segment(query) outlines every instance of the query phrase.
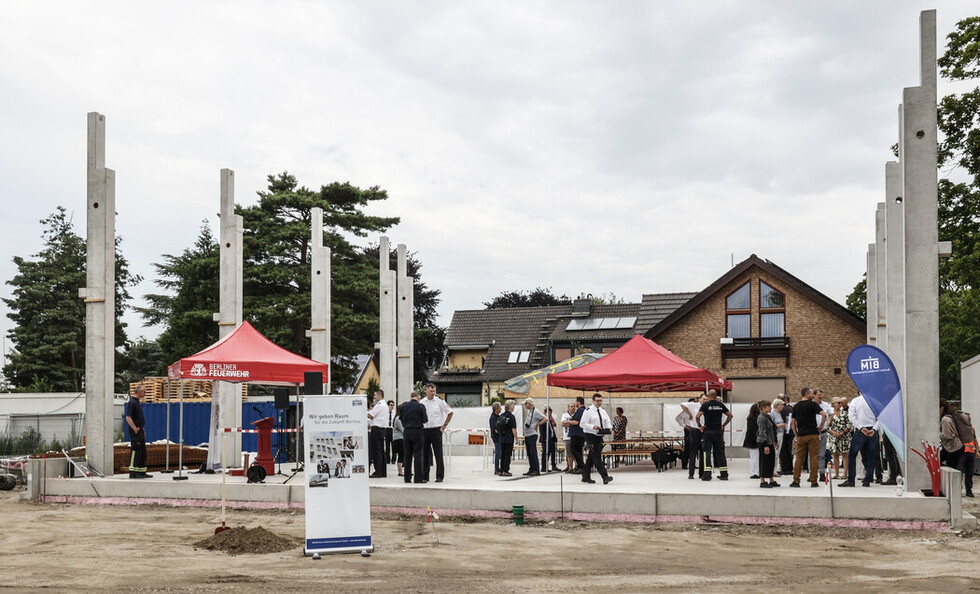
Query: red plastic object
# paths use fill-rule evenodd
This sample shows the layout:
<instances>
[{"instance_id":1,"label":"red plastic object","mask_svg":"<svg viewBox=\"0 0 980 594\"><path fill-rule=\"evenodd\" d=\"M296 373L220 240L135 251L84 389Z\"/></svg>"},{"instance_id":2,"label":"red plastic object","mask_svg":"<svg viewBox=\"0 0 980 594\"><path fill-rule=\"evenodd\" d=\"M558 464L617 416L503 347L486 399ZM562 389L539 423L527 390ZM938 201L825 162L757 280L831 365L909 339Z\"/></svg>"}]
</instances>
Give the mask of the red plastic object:
<instances>
[{"instance_id":1,"label":"red plastic object","mask_svg":"<svg viewBox=\"0 0 980 594\"><path fill-rule=\"evenodd\" d=\"M930 473L932 481L932 490L933 496L940 496L941 488L941 477L939 453L939 447L923 441L922 443L925 455L911 447L912 451L919 455L926 463Z\"/></svg>"},{"instance_id":2,"label":"red plastic object","mask_svg":"<svg viewBox=\"0 0 980 594\"><path fill-rule=\"evenodd\" d=\"M268 475L274 474L274 462L271 450L271 435L274 424L274 417L267 417L250 423L255 426L258 431L258 446L257 450L256 463L263 467Z\"/></svg>"}]
</instances>

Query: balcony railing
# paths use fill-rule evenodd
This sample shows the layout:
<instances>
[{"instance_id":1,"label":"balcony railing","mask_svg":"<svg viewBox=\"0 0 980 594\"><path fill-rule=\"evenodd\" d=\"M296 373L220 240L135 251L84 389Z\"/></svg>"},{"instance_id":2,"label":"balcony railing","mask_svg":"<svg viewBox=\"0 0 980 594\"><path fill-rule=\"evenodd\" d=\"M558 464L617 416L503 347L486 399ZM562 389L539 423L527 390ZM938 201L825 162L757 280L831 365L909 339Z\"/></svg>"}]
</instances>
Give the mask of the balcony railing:
<instances>
[{"instance_id":1,"label":"balcony railing","mask_svg":"<svg viewBox=\"0 0 980 594\"><path fill-rule=\"evenodd\" d=\"M733 338L730 343L721 343L721 355L722 367L725 368L728 360L733 359L752 359L754 368L758 366L759 359L784 359L786 368L790 368L790 337L782 337L750 338Z\"/></svg>"}]
</instances>

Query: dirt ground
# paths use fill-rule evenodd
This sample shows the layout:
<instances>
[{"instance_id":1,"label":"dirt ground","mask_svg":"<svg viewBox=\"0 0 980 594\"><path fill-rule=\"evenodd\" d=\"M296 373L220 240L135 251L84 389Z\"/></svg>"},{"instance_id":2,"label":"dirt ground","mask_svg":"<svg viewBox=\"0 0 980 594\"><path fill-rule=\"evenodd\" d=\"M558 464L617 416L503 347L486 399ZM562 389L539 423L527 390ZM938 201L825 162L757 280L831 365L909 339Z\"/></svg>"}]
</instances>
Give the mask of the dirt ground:
<instances>
[{"instance_id":1,"label":"dirt ground","mask_svg":"<svg viewBox=\"0 0 980 594\"><path fill-rule=\"evenodd\" d=\"M425 517L373 516L372 534L377 549L369 559L356 555L334 555L315 560L303 556L304 516L302 511L230 511L228 526L265 529L254 533L286 542L287 551L261 554L233 554L201 547L220 523L220 510L155 506L97 506L38 504L20 501L17 491L0 493L0 591L186 592L319 591L364 592L573 592L605 588L623 592L679 591L748 592L772 589L799 591L980 592L980 535L930 532L678 524L636 525L573 522L533 523L518 528L502 520L439 519L434 526L425 524Z\"/></svg>"}]
</instances>

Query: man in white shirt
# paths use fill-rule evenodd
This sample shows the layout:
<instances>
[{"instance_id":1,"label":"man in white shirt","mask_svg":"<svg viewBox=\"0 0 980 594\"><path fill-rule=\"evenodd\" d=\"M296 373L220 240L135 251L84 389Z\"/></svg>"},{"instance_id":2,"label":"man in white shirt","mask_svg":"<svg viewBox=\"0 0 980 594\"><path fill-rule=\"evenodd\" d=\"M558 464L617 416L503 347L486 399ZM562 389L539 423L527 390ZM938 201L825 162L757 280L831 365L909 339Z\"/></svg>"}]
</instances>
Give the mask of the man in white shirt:
<instances>
[{"instance_id":1,"label":"man in white shirt","mask_svg":"<svg viewBox=\"0 0 980 594\"><path fill-rule=\"evenodd\" d=\"M695 420L698 412L701 406L707 399L706 394L701 394L700 397L692 402L686 402L681 404L682 411L686 412L688 418L686 435L688 439L686 446L688 457L688 463L687 468L689 472L689 479L693 479L697 468L698 478L702 478L704 461L701 455L702 449L702 433Z\"/></svg>"},{"instance_id":2,"label":"man in white shirt","mask_svg":"<svg viewBox=\"0 0 980 594\"><path fill-rule=\"evenodd\" d=\"M537 457L537 450L538 428L547 421L543 413L536 409L532 398L526 398L524 402L525 413L523 434L527 456L529 463L529 470L523 475L528 476L536 476L540 475L540 470Z\"/></svg>"},{"instance_id":3,"label":"man in white shirt","mask_svg":"<svg viewBox=\"0 0 980 594\"><path fill-rule=\"evenodd\" d=\"M611 421L607 413L601 409L603 397L597 393L592 396L593 404L583 414L580 425L585 434L585 438L589 448L589 454L582 475L582 483L596 483L591 478L591 471L593 466L602 477L603 484L607 484L614 479L608 474L601 456L604 435L611 433Z\"/></svg>"},{"instance_id":4,"label":"man in white shirt","mask_svg":"<svg viewBox=\"0 0 980 594\"><path fill-rule=\"evenodd\" d=\"M436 477L435 482L442 482L444 478L444 463L442 449L442 435L453 415L453 411L444 400L436 397L436 389L433 383L429 383L426 388L426 396L422 401L427 413L428 420L425 424L423 430L423 448L425 455L425 464L423 476L423 482L428 482L433 459L436 465Z\"/></svg>"},{"instance_id":5,"label":"man in white shirt","mask_svg":"<svg viewBox=\"0 0 980 594\"><path fill-rule=\"evenodd\" d=\"M369 440L369 456L374 465L375 471L368 478L386 478L386 466L384 446L388 422L388 406L384 399L384 391L379 389L374 394L374 404L368 415L370 429Z\"/></svg>"},{"instance_id":6,"label":"man in white shirt","mask_svg":"<svg viewBox=\"0 0 980 594\"><path fill-rule=\"evenodd\" d=\"M854 427L850 449L848 455L848 479L837 486L842 487L855 487L856 461L859 452L864 452L866 461L865 476L862 482L863 487L869 487L874 478L874 472L878 454L878 435L879 425L876 417L871 410L862 394L851 401L848 408L849 419Z\"/></svg>"}]
</instances>

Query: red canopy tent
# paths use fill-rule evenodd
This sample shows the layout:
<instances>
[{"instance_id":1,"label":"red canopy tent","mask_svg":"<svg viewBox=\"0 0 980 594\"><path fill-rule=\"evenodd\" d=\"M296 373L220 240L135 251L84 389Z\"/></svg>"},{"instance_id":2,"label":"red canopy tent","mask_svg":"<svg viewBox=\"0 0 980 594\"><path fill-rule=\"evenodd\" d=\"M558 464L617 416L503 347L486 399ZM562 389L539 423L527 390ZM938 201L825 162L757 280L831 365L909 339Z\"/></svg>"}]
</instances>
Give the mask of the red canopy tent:
<instances>
[{"instance_id":1,"label":"red canopy tent","mask_svg":"<svg viewBox=\"0 0 980 594\"><path fill-rule=\"evenodd\" d=\"M690 364L663 347L640 335L636 335L617 350L596 361L577 368L547 376L547 385L566 388L610 392L654 392L697 391L709 389L732 389L731 382L709 371Z\"/></svg>"},{"instance_id":2,"label":"red canopy tent","mask_svg":"<svg viewBox=\"0 0 980 594\"><path fill-rule=\"evenodd\" d=\"M256 331L250 323L245 321L229 335L194 355L180 359L168 368L168 379L214 380L241 383L251 383L272 385L303 384L305 372L320 372L327 378L328 365L292 353L275 344Z\"/></svg>"}]
</instances>

